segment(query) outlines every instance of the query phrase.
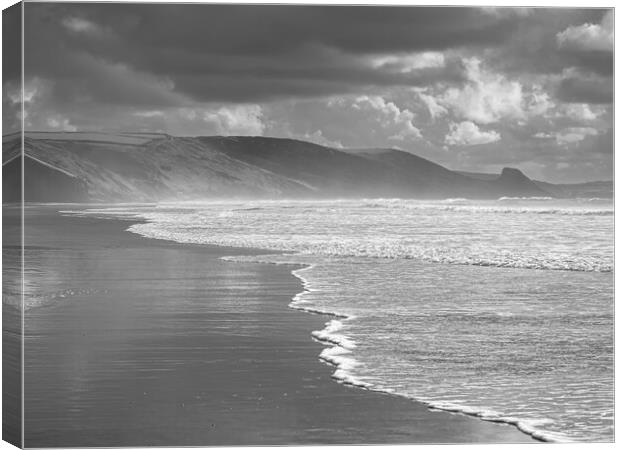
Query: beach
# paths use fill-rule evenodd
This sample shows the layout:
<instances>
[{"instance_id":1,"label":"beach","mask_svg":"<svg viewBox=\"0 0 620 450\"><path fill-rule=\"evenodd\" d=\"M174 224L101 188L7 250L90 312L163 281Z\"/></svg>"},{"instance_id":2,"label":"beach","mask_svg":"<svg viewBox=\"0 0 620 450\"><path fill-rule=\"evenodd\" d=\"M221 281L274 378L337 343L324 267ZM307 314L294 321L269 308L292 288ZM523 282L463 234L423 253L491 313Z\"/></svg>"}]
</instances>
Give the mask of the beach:
<instances>
[{"instance_id":1,"label":"beach","mask_svg":"<svg viewBox=\"0 0 620 450\"><path fill-rule=\"evenodd\" d=\"M22 410L21 368L22 364L22 322L20 296L21 282L21 260L20 256L21 242L21 218L19 213L20 207L16 206L3 206L2 231L3 247L2 258L3 272L2 287L3 293L2 316L2 352L3 356L2 377L3 400L2 405L2 436L4 440L18 446L21 442L22 434L21 424Z\"/></svg>"},{"instance_id":2,"label":"beach","mask_svg":"<svg viewBox=\"0 0 620 450\"><path fill-rule=\"evenodd\" d=\"M176 243L144 238L126 231L131 221L62 216L57 210L77 208L64 206L27 207L25 216L27 309L25 315L25 445L29 447L272 445L299 444L502 443L535 442L514 427L442 411L434 411L410 399L339 384L330 377L334 369L317 358L324 346L311 338L312 331L323 329L329 317L288 308L291 298L303 289L299 280L291 274L292 266L221 261L220 257L265 253L255 250Z\"/></svg>"}]
</instances>

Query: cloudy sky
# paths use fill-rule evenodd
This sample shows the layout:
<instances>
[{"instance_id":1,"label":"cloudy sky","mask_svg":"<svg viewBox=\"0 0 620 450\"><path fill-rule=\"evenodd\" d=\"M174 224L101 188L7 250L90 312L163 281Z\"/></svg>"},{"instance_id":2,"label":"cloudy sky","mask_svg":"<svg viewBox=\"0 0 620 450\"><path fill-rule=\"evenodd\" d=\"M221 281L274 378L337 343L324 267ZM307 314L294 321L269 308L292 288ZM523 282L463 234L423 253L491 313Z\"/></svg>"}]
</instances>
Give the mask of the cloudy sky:
<instances>
[{"instance_id":1,"label":"cloudy sky","mask_svg":"<svg viewBox=\"0 0 620 450\"><path fill-rule=\"evenodd\" d=\"M520 167L528 176L555 182L574 182L612 178L613 126L613 11L602 9L548 9L209 5L25 3L25 128L32 130L160 131L176 135L257 135L298 138L336 147L391 147L410 151L454 169L497 173L504 166ZM4 111L4 130L15 128L18 118L19 84L9 76L3 84Z\"/></svg>"}]
</instances>

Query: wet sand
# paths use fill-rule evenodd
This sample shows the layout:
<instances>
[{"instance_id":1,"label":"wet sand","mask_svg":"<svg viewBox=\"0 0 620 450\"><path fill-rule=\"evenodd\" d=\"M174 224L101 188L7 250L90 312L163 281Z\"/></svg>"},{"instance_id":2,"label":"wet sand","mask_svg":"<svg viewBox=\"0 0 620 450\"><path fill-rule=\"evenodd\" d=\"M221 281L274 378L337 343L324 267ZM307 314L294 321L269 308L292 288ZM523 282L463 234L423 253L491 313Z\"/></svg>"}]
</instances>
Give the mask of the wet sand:
<instances>
[{"instance_id":1,"label":"wet sand","mask_svg":"<svg viewBox=\"0 0 620 450\"><path fill-rule=\"evenodd\" d=\"M22 378L21 374L22 357L21 272L21 224L20 207L13 205L3 205L2 230L2 265L3 269L2 286L2 394L2 439L16 446L21 446L22 430Z\"/></svg>"},{"instance_id":2,"label":"wet sand","mask_svg":"<svg viewBox=\"0 0 620 450\"><path fill-rule=\"evenodd\" d=\"M26 278L28 301L38 306L26 310L25 367L25 443L27 447L265 445L307 444L535 442L515 428L462 415L433 410L408 399L338 384L330 376L334 369L317 359L323 345L311 339L311 331L323 328L328 318L287 308L292 297L302 289L299 280L290 273L292 267L220 261L220 256L253 253L245 249L187 245L147 239L125 231L130 222L59 216L51 206L26 209Z\"/></svg>"}]
</instances>

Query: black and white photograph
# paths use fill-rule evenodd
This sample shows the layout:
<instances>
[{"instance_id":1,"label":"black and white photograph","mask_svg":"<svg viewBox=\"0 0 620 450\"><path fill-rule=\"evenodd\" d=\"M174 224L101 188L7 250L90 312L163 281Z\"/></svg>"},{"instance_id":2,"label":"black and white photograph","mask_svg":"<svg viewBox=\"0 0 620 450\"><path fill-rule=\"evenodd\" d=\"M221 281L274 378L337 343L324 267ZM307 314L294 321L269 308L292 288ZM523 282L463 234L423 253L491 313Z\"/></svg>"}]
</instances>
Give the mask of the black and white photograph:
<instances>
[{"instance_id":1,"label":"black and white photograph","mask_svg":"<svg viewBox=\"0 0 620 450\"><path fill-rule=\"evenodd\" d=\"M2 2L2 440L21 448L310 446L361 445L614 443L614 16L613 2L543 6L298 3L59 1Z\"/></svg>"}]
</instances>

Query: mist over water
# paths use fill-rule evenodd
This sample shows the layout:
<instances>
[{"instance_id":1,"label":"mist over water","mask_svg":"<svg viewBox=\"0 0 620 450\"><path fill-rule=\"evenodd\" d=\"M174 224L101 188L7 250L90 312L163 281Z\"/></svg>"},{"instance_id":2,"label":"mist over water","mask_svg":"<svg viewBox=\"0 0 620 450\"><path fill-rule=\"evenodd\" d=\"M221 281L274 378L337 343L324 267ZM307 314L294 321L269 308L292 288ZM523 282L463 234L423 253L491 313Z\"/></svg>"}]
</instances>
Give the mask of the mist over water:
<instances>
[{"instance_id":1,"label":"mist over water","mask_svg":"<svg viewBox=\"0 0 620 450\"><path fill-rule=\"evenodd\" d=\"M304 282L305 290L292 301L291 307L340 315L326 318L326 328L313 334L327 346L321 357L336 366L334 376L340 381L411 397L436 407L479 415L483 418L513 423L528 433L547 440L611 441L613 435L613 205L599 199L569 200L504 198L497 201L473 202L464 199L430 202L403 200L221 202L165 205L137 209L130 207L89 211L90 214L143 218L148 222L132 225L129 230L148 237L183 242L252 247L291 252L284 255L252 257L254 261L305 264L293 272Z\"/></svg>"}]
</instances>

